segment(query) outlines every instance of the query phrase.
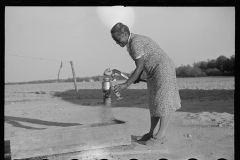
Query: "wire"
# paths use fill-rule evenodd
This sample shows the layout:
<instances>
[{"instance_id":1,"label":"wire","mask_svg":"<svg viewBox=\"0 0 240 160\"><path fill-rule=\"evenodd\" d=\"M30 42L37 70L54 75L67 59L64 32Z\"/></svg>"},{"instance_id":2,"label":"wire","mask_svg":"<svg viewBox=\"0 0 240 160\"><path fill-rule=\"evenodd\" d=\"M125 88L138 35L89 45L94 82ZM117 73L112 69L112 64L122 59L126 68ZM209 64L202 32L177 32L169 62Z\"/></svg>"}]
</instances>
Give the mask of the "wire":
<instances>
[{"instance_id":1,"label":"wire","mask_svg":"<svg viewBox=\"0 0 240 160\"><path fill-rule=\"evenodd\" d=\"M53 61L60 62L64 62L71 63L67 61L62 61L50 59L41 58L31 57L27 56L23 56L11 54L5 54L7 55L21 57L35 59L44 60Z\"/></svg>"}]
</instances>

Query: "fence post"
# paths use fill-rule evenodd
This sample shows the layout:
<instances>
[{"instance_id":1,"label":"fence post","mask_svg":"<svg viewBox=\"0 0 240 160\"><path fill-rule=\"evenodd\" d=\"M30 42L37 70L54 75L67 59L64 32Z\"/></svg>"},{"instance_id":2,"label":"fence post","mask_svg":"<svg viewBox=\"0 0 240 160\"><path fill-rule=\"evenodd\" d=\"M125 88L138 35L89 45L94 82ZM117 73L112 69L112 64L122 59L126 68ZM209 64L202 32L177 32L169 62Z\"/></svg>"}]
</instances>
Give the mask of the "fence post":
<instances>
[{"instance_id":1,"label":"fence post","mask_svg":"<svg viewBox=\"0 0 240 160\"><path fill-rule=\"evenodd\" d=\"M80 98L77 87L76 77L74 69L73 63L74 62L70 61L71 66L73 75L74 83L75 88L77 95L77 99L79 99Z\"/></svg>"}]
</instances>

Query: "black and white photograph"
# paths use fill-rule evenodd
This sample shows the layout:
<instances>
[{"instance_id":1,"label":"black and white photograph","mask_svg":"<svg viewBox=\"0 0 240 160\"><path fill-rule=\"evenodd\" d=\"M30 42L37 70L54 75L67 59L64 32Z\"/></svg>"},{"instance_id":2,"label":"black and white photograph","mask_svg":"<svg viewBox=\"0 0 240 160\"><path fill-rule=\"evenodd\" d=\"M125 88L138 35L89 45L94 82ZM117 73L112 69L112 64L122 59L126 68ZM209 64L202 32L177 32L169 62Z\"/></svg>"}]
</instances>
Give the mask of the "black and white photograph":
<instances>
[{"instance_id":1,"label":"black and white photograph","mask_svg":"<svg viewBox=\"0 0 240 160\"><path fill-rule=\"evenodd\" d=\"M97 160L105 159L110 160L128 160L132 159L143 160L234 160L235 153L234 120L235 70L235 6L129 6L117 5L115 6L6 6L4 13L4 154L5 160Z\"/></svg>"}]
</instances>

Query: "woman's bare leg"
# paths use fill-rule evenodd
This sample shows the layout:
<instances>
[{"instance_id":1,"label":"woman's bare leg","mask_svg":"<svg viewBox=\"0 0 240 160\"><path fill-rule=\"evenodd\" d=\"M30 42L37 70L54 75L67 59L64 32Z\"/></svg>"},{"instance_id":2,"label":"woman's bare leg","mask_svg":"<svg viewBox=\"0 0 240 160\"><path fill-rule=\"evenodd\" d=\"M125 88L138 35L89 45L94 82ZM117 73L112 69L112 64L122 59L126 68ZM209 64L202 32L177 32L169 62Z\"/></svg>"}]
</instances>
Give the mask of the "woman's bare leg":
<instances>
[{"instance_id":1,"label":"woman's bare leg","mask_svg":"<svg viewBox=\"0 0 240 160\"><path fill-rule=\"evenodd\" d=\"M157 125L160 118L161 117L151 117L151 125L150 129L149 134L152 135L154 134L154 130L156 126Z\"/></svg>"},{"instance_id":2,"label":"woman's bare leg","mask_svg":"<svg viewBox=\"0 0 240 160\"><path fill-rule=\"evenodd\" d=\"M168 114L168 115L160 117L160 121L159 128L158 132L154 135L154 137L159 139L163 137L164 137L166 128L167 128L170 118L171 114Z\"/></svg>"},{"instance_id":3,"label":"woman's bare leg","mask_svg":"<svg viewBox=\"0 0 240 160\"><path fill-rule=\"evenodd\" d=\"M146 141L150 139L152 136L153 138L154 131L157 125L160 118L161 117L151 117L151 125L149 133L137 138L138 141Z\"/></svg>"}]
</instances>

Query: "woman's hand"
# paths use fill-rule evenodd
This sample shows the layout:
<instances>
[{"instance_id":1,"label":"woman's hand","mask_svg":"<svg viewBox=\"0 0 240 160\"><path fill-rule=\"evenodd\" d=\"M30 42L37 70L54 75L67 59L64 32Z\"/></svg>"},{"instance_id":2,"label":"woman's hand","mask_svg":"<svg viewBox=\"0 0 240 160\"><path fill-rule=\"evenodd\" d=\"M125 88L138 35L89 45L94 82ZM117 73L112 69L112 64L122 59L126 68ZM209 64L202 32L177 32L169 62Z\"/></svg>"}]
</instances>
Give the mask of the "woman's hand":
<instances>
[{"instance_id":1,"label":"woman's hand","mask_svg":"<svg viewBox=\"0 0 240 160\"><path fill-rule=\"evenodd\" d=\"M114 90L115 92L118 91L118 92L122 90L127 88L129 86L125 83L121 83L123 84L118 84L114 86Z\"/></svg>"},{"instance_id":2,"label":"woman's hand","mask_svg":"<svg viewBox=\"0 0 240 160\"><path fill-rule=\"evenodd\" d=\"M136 84L140 82L140 79L139 78L132 83L135 84Z\"/></svg>"}]
</instances>

